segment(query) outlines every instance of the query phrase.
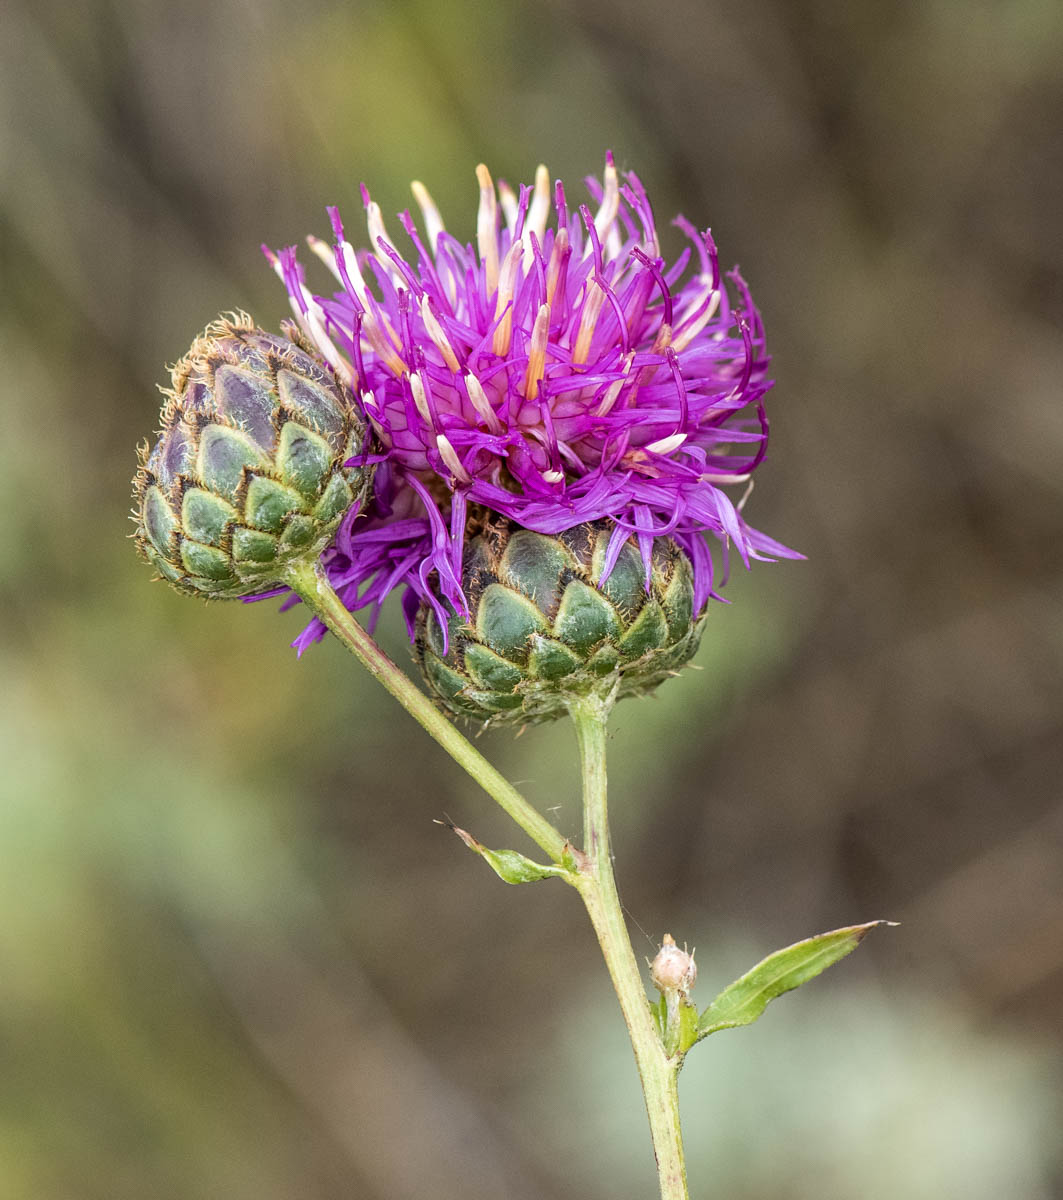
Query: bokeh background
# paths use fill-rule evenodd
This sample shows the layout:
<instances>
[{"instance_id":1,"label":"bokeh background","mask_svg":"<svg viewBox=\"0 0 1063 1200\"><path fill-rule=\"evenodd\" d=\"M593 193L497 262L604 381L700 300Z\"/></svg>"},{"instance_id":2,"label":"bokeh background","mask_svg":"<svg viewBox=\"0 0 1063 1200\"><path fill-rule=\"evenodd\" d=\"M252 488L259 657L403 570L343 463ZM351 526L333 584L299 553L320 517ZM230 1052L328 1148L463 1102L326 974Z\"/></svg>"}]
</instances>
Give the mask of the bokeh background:
<instances>
[{"instance_id":1,"label":"bokeh background","mask_svg":"<svg viewBox=\"0 0 1063 1200\"><path fill-rule=\"evenodd\" d=\"M390 215L408 204L407 180L424 179L455 232L473 236L476 162L515 182L542 160L573 186L612 150L647 182L662 225L676 209L713 228L726 263L740 262L764 314L774 355L773 443L748 510L755 523L809 556L735 577L712 617L696 671L615 715L612 766L618 876L641 954L666 930L697 947L701 1000L769 950L822 929L881 916L903 921L748 1030L717 1036L690 1058L682 1084L693 1195L810 1200L1045 1200L1063 1196L1063 505L1063 238L1063 11L1054 0L674 1L656 12L635 0L301 3L7 0L0 23L0 390L0 589L0 1195L11 1200L424 1200L600 1200L656 1194L634 1069L606 977L575 895L557 884L508 889L433 820L447 814L489 844L527 846L490 804L333 643L297 660L287 646L302 622L271 604L203 606L152 583L126 540L133 445L155 427L163 369L217 311L242 306L275 327L286 300L256 247L327 233L326 202L357 216L362 179ZM573 736L561 726L485 737L480 745L569 831L578 829ZM394 655L406 656L395 620L381 634Z\"/></svg>"}]
</instances>

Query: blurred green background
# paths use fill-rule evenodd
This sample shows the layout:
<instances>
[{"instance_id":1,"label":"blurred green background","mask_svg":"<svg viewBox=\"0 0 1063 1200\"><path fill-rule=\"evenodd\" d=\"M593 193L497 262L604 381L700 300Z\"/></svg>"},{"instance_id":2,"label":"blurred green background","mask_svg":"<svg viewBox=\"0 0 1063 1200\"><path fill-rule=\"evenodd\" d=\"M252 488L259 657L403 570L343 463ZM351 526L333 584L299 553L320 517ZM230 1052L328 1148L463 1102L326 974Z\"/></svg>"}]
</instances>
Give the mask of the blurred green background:
<instances>
[{"instance_id":1,"label":"blurred green background","mask_svg":"<svg viewBox=\"0 0 1063 1200\"><path fill-rule=\"evenodd\" d=\"M577 898L560 884L508 889L433 820L446 813L490 845L526 843L334 643L294 659L298 613L192 602L151 581L126 540L134 443L154 429L164 367L219 310L243 306L275 327L286 299L256 248L328 233L324 204L338 203L355 226L365 179L388 215L407 205L410 178L426 181L455 233L473 236L476 162L516 182L543 160L576 191L609 147L648 184L662 226L676 209L713 228L727 265L739 260L763 311L774 355L773 444L748 510L755 524L807 553L809 562L760 567L731 581L693 671L615 716L612 771L619 880L641 955L667 930L698 948L701 999L773 948L831 926L883 916L904 922L748 1029L714 1038L690 1058L682 1083L693 1195L810 1200L1045 1200L1063 1196L1063 619L1063 339L1063 75L1063 12L1056 1L678 0L657 11L632 0L320 3L7 0L0 25L0 347L3 353L0 698L0 1195L6 1200L415 1200L598 1200L655 1195L650 1150L626 1037ZM578 826L572 733L561 726L485 737L480 745L570 832ZM382 639L407 661L394 619Z\"/></svg>"}]
</instances>

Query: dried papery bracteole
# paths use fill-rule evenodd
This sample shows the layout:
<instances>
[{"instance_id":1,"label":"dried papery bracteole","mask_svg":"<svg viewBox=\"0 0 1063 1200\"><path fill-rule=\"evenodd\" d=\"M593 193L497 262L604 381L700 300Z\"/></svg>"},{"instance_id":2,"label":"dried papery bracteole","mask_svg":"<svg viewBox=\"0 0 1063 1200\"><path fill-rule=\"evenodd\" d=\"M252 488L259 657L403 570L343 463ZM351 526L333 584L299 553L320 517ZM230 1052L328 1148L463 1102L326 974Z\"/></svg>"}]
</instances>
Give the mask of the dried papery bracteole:
<instances>
[{"instance_id":1,"label":"dried papery bracteole","mask_svg":"<svg viewBox=\"0 0 1063 1200\"><path fill-rule=\"evenodd\" d=\"M212 322L172 370L172 385L162 411L162 430L153 448L143 447L135 484L135 540L142 555L178 590L206 596L247 596L283 582L290 564L317 560L347 512L363 504L373 472L365 463L370 434L349 392L309 354L289 339L263 331L244 313Z\"/></svg>"},{"instance_id":2,"label":"dried papery bracteole","mask_svg":"<svg viewBox=\"0 0 1063 1200\"><path fill-rule=\"evenodd\" d=\"M695 610L693 574L687 555L668 537L654 540L647 569L637 545L605 521L585 523L551 538L503 521L491 523L468 543L461 584L469 602L470 618L455 614L444 628L438 606L425 602L418 617L417 654L430 689L452 713L490 724L536 722L564 715L572 701L596 692L624 696L646 693L692 658L698 646L703 621Z\"/></svg>"}]
</instances>

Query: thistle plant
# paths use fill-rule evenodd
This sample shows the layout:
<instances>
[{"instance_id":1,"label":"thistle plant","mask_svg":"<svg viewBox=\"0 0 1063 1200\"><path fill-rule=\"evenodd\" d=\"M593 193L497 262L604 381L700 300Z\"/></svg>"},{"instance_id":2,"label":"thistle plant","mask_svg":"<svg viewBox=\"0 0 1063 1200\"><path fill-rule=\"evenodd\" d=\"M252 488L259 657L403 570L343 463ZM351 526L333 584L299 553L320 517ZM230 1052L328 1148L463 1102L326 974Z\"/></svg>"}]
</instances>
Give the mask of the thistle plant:
<instances>
[{"instance_id":1,"label":"thistle plant","mask_svg":"<svg viewBox=\"0 0 1063 1200\"><path fill-rule=\"evenodd\" d=\"M354 249L338 211L329 209L332 240L307 239L335 282L329 295L315 290L294 248L263 250L286 287L294 319L274 336L243 315L213 322L174 369L158 442L143 451L135 485L136 545L163 578L184 592L249 600L285 594L284 606L305 604L310 620L293 644L300 654L331 631L518 824L547 859L487 847L463 829L454 831L509 884L559 878L577 890L591 919L627 1025L643 1089L663 1200L688 1196L676 1083L686 1053L707 1035L755 1021L772 998L801 984L853 949L875 922L838 929L772 954L698 1010L694 959L666 933L650 973L660 998L651 1003L617 897L607 813L606 726L616 701L649 693L693 658L731 564L800 556L747 524L742 511L767 450L767 355L761 318L737 269L723 277L713 237L681 217L674 221L689 243L674 262L663 258L651 206L637 175L621 176L608 155L603 178L586 181L593 206L574 204L541 166L532 185L513 190L480 167L474 243L451 236L423 184L412 188L422 220L400 214L407 251L387 233L379 207L363 187L368 246ZM553 826L467 739L456 724L521 726L561 717L574 722L583 773L583 835L578 845ZM397 593L425 690L383 654L371 634L390 594Z\"/></svg>"}]
</instances>

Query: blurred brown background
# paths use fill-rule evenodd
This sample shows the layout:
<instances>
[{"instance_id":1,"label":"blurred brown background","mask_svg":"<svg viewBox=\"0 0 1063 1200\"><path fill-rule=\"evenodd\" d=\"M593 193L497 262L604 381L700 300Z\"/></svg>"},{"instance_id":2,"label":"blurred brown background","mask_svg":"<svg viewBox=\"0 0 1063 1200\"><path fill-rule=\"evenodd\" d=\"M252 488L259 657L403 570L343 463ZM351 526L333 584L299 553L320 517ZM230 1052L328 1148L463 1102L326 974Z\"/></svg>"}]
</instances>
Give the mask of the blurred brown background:
<instances>
[{"instance_id":1,"label":"blurred brown background","mask_svg":"<svg viewBox=\"0 0 1063 1200\"><path fill-rule=\"evenodd\" d=\"M760 567L732 581L692 673L616 714L612 768L618 874L641 954L666 930L698 947L701 1000L767 951L818 930L882 915L904 922L748 1029L714 1038L692 1056L682 1081L693 1195L811 1200L1044 1200L1063 1196L1063 737L1063 473L1063 237L1063 14L1056 0L674 2L655 12L633 0L302 3L8 0L0 22L0 228L3 437L0 849L0 1195L17 1200L414 1200L601 1200L655 1195L650 1152L626 1038L576 897L558 884L508 889L432 820L446 813L489 844L527 846L499 813L332 643L297 661L287 645L301 621L271 605L205 607L152 584L125 539L134 443L154 428L162 370L218 310L244 306L275 327L286 298L256 249L327 232L324 204L337 202L356 225L363 179L389 215L408 204L407 180L424 179L456 233L473 236L476 162L515 182L543 161L574 190L610 148L648 184L662 226L677 208L714 229L725 263L740 262L764 314L775 359L772 448L748 511L755 524L807 553L809 562ZM562 725L480 743L568 831L578 826L572 733ZM382 633L393 654L406 655L395 620Z\"/></svg>"}]
</instances>

